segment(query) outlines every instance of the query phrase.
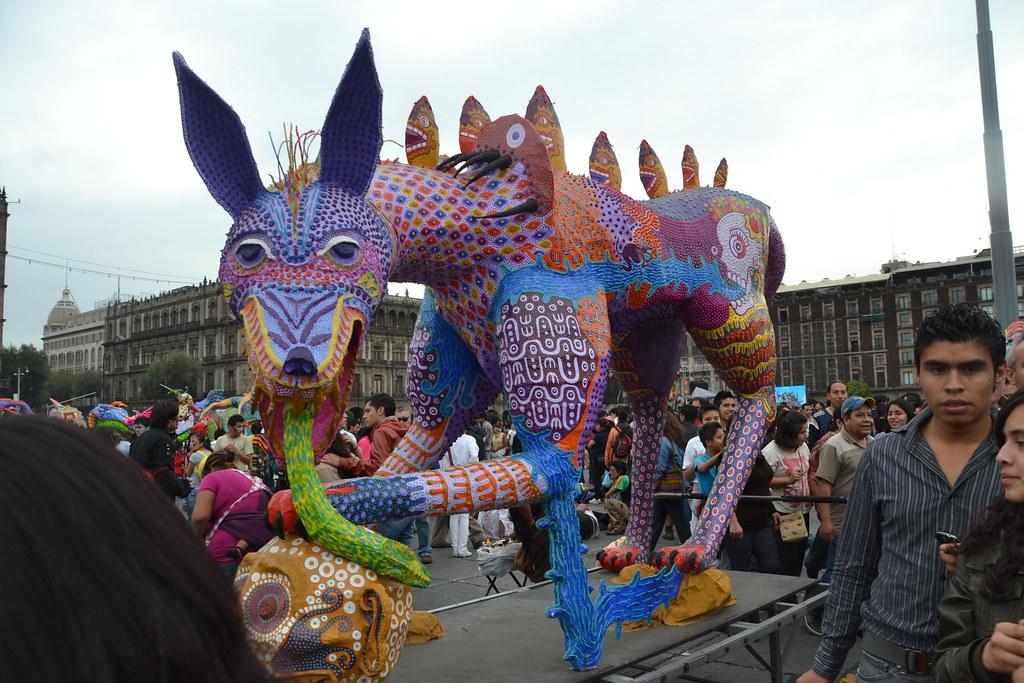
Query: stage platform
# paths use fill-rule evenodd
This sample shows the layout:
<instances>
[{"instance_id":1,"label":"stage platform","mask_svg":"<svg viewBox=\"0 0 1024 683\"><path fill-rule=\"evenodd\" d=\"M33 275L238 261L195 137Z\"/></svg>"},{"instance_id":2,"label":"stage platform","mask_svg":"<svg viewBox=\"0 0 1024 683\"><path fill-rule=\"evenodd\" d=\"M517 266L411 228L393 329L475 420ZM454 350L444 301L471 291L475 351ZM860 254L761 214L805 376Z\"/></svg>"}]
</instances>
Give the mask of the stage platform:
<instances>
[{"instance_id":1,"label":"stage platform","mask_svg":"<svg viewBox=\"0 0 1024 683\"><path fill-rule=\"evenodd\" d=\"M607 681L611 683L666 680L668 676L701 681L689 672L713 654L745 647L765 667L769 680L782 682L783 665L790 646L782 647L781 630L795 627L809 608L824 599L826 592L798 602L796 596L816 583L806 578L728 571L736 604L700 621L684 626L658 626L624 634L616 641L613 627L607 632L600 668L585 672L574 672L563 659L563 637L557 621L544 616L545 609L553 604L553 589L549 582L434 610L447 632L446 638L422 644L406 646L390 681L402 683L449 680L486 680L490 682ZM767 637L769 641L769 660L763 659L749 644ZM602 570L593 570L590 575L592 585L615 576ZM725 634L713 642L693 643L715 632Z\"/></svg>"}]
</instances>

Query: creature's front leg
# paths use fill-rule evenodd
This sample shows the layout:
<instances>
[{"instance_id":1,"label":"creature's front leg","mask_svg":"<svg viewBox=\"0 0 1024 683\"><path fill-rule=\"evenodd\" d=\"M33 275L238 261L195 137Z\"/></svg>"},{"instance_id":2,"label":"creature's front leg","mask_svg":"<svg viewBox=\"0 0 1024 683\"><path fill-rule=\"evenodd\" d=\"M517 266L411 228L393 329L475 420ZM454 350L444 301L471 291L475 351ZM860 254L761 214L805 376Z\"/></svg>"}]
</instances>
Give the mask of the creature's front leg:
<instances>
[{"instance_id":1,"label":"creature's front leg","mask_svg":"<svg viewBox=\"0 0 1024 683\"><path fill-rule=\"evenodd\" d=\"M428 288L421 305L412 343L408 370L407 393L412 410L413 425L391 455L377 471L376 476L386 476L422 471L434 465L447 449L492 402L499 390L485 375L472 351L463 341L454 326L437 313L433 295Z\"/></svg>"}]
</instances>

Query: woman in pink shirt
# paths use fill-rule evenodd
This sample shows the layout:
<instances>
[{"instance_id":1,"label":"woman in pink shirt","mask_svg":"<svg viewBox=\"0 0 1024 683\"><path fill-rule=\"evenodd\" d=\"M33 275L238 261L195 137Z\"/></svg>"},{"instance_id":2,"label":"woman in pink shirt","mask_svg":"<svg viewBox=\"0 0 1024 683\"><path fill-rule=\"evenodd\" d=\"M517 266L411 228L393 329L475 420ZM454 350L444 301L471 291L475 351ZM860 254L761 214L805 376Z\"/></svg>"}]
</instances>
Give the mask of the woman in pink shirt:
<instances>
[{"instance_id":1,"label":"woman in pink shirt","mask_svg":"<svg viewBox=\"0 0 1024 683\"><path fill-rule=\"evenodd\" d=\"M262 522L271 493L261 481L234 468L234 454L226 451L216 451L207 458L204 477L197 493L192 518L192 524L199 536L205 539L207 551L228 577L233 579L242 555L251 550L257 550L271 538L272 534Z\"/></svg>"}]
</instances>

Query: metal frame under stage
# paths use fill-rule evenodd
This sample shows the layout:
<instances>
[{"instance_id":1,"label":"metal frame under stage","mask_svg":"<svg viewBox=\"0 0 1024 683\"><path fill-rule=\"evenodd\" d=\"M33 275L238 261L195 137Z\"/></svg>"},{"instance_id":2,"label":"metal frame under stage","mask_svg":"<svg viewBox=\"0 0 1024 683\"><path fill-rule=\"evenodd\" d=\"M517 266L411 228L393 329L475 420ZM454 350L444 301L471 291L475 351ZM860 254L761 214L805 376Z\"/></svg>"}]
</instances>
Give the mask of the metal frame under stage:
<instances>
[{"instance_id":1,"label":"metal frame under stage","mask_svg":"<svg viewBox=\"0 0 1024 683\"><path fill-rule=\"evenodd\" d=\"M626 683L670 680L708 681L692 674L692 670L716 654L745 648L769 673L773 682L783 682L783 668L804 612L826 599L826 591L799 601L796 596L816 584L812 579L728 571L736 604L686 626L660 626L622 634L622 638L616 641L613 628L606 634L603 660L597 669L585 672L572 671L562 658L563 638L556 620L546 618L543 611L554 602L550 581L432 610L444 626L448 635L443 639L406 647L389 681L396 683L430 680L485 679L492 682L601 681L609 683ZM615 575L595 568L590 574L592 586ZM751 645L767 636L769 652L767 661ZM698 642L717 632L727 637L708 642ZM781 630L790 626L790 633L783 648Z\"/></svg>"}]
</instances>

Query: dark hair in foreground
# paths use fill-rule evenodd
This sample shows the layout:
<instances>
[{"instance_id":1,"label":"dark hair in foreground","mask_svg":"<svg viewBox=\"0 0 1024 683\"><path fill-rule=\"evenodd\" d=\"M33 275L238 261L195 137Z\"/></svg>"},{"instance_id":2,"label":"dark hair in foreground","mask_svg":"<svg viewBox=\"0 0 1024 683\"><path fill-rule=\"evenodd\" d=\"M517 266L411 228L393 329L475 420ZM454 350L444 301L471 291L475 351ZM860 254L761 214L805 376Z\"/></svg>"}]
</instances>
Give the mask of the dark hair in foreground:
<instances>
[{"instance_id":1,"label":"dark hair in foreground","mask_svg":"<svg viewBox=\"0 0 1024 683\"><path fill-rule=\"evenodd\" d=\"M270 676L248 649L231 586L210 559L190 525L131 461L116 452L108 442L81 428L45 417L10 417L0 422L0 461L6 474L4 495L0 497L0 544L6 554L0 574L0 622L10 626L0 644L5 679L29 681L104 681L127 680L168 681L268 681Z\"/></svg>"},{"instance_id":2,"label":"dark hair in foreground","mask_svg":"<svg viewBox=\"0 0 1024 683\"><path fill-rule=\"evenodd\" d=\"M1005 339L998 323L988 314L976 306L964 303L942 305L932 313L925 317L917 331L914 347L914 356L915 366L920 369L921 357L925 348L936 342L977 342L990 353L994 373L1005 361Z\"/></svg>"},{"instance_id":3,"label":"dark hair in foreground","mask_svg":"<svg viewBox=\"0 0 1024 683\"><path fill-rule=\"evenodd\" d=\"M1012 599L1019 573L1024 571L1024 504L1011 501L1001 496L989 506L976 524L968 533L958 552L961 556L984 551L996 546L999 553L996 562L985 566L982 584L979 592L982 597L989 600L1003 600ZM1006 441L1004 430L1008 417L1013 411L1024 407L1024 390L1015 393L1000 411L994 423L994 437L998 448L1002 448Z\"/></svg>"},{"instance_id":4,"label":"dark hair in foreground","mask_svg":"<svg viewBox=\"0 0 1024 683\"><path fill-rule=\"evenodd\" d=\"M698 434L700 442L706 447L709 442L713 439L719 430L723 429L722 425L718 422L713 421L713 422L704 423L699 430Z\"/></svg>"},{"instance_id":5,"label":"dark hair in foreground","mask_svg":"<svg viewBox=\"0 0 1024 683\"><path fill-rule=\"evenodd\" d=\"M152 428L166 429L168 421L178 418L178 402L172 399L162 399L155 402L150 413L149 423Z\"/></svg>"}]
</instances>

